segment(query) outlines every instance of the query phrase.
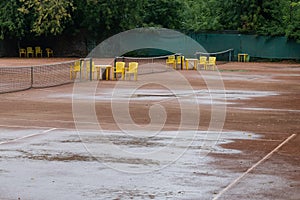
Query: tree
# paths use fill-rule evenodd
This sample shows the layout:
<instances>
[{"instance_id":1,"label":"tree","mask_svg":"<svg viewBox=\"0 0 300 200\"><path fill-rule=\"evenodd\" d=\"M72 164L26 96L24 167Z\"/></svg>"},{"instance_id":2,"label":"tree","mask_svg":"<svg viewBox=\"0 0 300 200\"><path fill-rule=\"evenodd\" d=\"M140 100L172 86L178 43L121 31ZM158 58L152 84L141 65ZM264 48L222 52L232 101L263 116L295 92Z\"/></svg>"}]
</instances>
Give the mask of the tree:
<instances>
[{"instance_id":1,"label":"tree","mask_svg":"<svg viewBox=\"0 0 300 200\"><path fill-rule=\"evenodd\" d=\"M220 20L220 24L222 25L223 29L232 30L237 30L244 33L255 33L261 35L284 35L285 30L284 17L284 10L287 5L287 0L218 0L216 6L217 14Z\"/></svg>"},{"instance_id":2,"label":"tree","mask_svg":"<svg viewBox=\"0 0 300 200\"><path fill-rule=\"evenodd\" d=\"M47 36L65 34L76 34L81 33L88 38L93 38L99 41L123 31L139 27L149 27L154 26L192 32L223 30L233 30L245 33L255 33L261 35L285 35L292 39L300 40L300 0L171 0L73 0L1 0L0 5L0 38L13 37L19 38L23 37L32 38L36 36Z\"/></svg>"},{"instance_id":3,"label":"tree","mask_svg":"<svg viewBox=\"0 0 300 200\"><path fill-rule=\"evenodd\" d=\"M17 10L20 6L18 1L12 0L2 0L0 4L0 39L3 39L7 37L21 37L25 35L25 28L24 30L25 24L24 15Z\"/></svg>"},{"instance_id":4,"label":"tree","mask_svg":"<svg viewBox=\"0 0 300 200\"><path fill-rule=\"evenodd\" d=\"M300 42L300 1L296 1L290 0L289 5L289 11L286 12L289 13L288 17L286 17L287 28L286 29L286 35L288 38L296 40L299 44Z\"/></svg>"},{"instance_id":5,"label":"tree","mask_svg":"<svg viewBox=\"0 0 300 200\"><path fill-rule=\"evenodd\" d=\"M137 27L142 26L142 7L144 3L144 0L134 1L136 0L78 0L74 0L74 5L76 9L73 13L73 28L85 30L87 34L93 37L99 37L104 38L123 31Z\"/></svg>"},{"instance_id":6,"label":"tree","mask_svg":"<svg viewBox=\"0 0 300 200\"><path fill-rule=\"evenodd\" d=\"M185 20L184 13L188 7L187 7L185 2L181 0L146 0L144 5L143 12L143 26L149 27L150 26L162 27L172 29L182 29Z\"/></svg>"},{"instance_id":7,"label":"tree","mask_svg":"<svg viewBox=\"0 0 300 200\"><path fill-rule=\"evenodd\" d=\"M46 0L42 1L38 0L20 0L22 6L18 10L23 14L28 17L30 25L30 30L38 36L51 34L54 35L61 34L65 28L68 21L71 20L71 16L70 12L74 9L73 5L72 0Z\"/></svg>"},{"instance_id":8,"label":"tree","mask_svg":"<svg viewBox=\"0 0 300 200\"><path fill-rule=\"evenodd\" d=\"M185 10L185 22L183 28L187 29L189 31L197 31L195 32L204 31L218 30L222 29L219 16L214 12L218 9L216 9L216 4L217 4L216 0L188 0L186 1L187 7Z\"/></svg>"},{"instance_id":9,"label":"tree","mask_svg":"<svg viewBox=\"0 0 300 200\"><path fill-rule=\"evenodd\" d=\"M286 0L265 0L263 1L259 1L258 5L258 19L257 23L256 32L261 35L269 35L273 36L280 35L284 35L286 26L284 22L284 16L286 15L285 10L285 9L288 5Z\"/></svg>"}]
</instances>

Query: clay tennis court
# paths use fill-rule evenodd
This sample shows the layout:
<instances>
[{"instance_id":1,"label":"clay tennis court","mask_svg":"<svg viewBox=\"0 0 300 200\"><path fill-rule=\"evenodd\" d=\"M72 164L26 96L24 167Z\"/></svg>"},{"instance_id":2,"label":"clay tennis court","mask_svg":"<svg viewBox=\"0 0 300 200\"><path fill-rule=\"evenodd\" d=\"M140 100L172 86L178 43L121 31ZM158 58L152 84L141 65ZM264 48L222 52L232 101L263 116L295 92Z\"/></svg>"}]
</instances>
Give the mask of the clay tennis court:
<instances>
[{"instance_id":1,"label":"clay tennis court","mask_svg":"<svg viewBox=\"0 0 300 200\"><path fill-rule=\"evenodd\" d=\"M217 66L219 71L205 71L181 70L139 75L137 81L83 81L54 87L34 89L10 93L0 94L0 199L6 200L59 199L284 199L299 199L300 193L300 139L299 135L300 113L300 64L283 62L279 63L242 63L233 62ZM1 66L15 66L51 63L73 60L69 59L0 59ZM135 129L131 131L131 124L125 120L120 123L118 108L128 108ZM77 116L76 105L89 109L92 101L94 116L90 121L91 113L83 109ZM158 84L162 79L172 83L172 89ZM179 76L189 83L190 89L184 86L175 78ZM213 83L222 81L224 88L219 88ZM152 128L156 131L157 126L160 130L153 135ZM83 93L76 93L76 88L80 88ZM94 88L93 93L84 92ZM219 121L224 114L224 123ZM137 88L132 94L132 88ZM151 119L151 109L154 113ZM150 123L153 127L146 127Z\"/></svg>"}]
</instances>

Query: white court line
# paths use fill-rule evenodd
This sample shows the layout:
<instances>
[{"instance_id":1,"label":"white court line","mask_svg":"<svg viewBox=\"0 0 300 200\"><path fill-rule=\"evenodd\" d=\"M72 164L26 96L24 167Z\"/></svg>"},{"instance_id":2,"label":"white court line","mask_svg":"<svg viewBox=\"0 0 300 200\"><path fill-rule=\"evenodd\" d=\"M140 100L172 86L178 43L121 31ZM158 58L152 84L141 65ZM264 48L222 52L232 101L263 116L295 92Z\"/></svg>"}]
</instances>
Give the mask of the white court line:
<instances>
[{"instance_id":1,"label":"white court line","mask_svg":"<svg viewBox=\"0 0 300 200\"><path fill-rule=\"evenodd\" d=\"M47 130L46 130L39 133L32 134L28 135L18 138L12 140L8 140L6 141L0 142L0 145L5 144L13 143L17 141L32 137L45 134L54 130L56 130L56 128L52 128Z\"/></svg>"},{"instance_id":2,"label":"white court line","mask_svg":"<svg viewBox=\"0 0 300 200\"><path fill-rule=\"evenodd\" d=\"M32 119L16 118L7 118L3 117L5 118L0 118L0 119L4 120L3 119L5 120L16 121L20 120L18 121L25 121L40 122L49 122L50 120L45 120L36 119ZM64 123L72 123L76 122L74 120L70 121L66 120L51 120L51 121L51 122ZM85 122L88 123L90 122Z\"/></svg>"},{"instance_id":3,"label":"white court line","mask_svg":"<svg viewBox=\"0 0 300 200\"><path fill-rule=\"evenodd\" d=\"M22 128L29 129L27 128L38 129L50 129L61 130L74 131L78 131L78 129L76 128L67 128L59 127L53 128L55 127L37 126L32 126L14 125L4 125L0 124L0 127L9 128ZM266 139L254 138L253 138L249 138L249 139L257 141L272 142L279 142L283 140ZM100 131L98 130L107 131L117 131L115 130L102 129L96 130L87 129L87 131ZM202 139L202 140L207 141L216 141L218 140L204 139L206 140ZM194 130L194 128L188 128L187 126L186 130ZM234 131L232 130L224 130L222 131L228 132ZM200 131L206 132L208 130L197 130ZM94 124L98 124L96 123L91 123L87 122L85 123ZM112 124L110 123L100 123L103 124ZM219 139L227 139L222 137ZM221 132L221 134L225 134L222 132ZM27 119L23 119L21 120L25 120ZM39 120L34 120L37 121Z\"/></svg>"},{"instance_id":4,"label":"white court line","mask_svg":"<svg viewBox=\"0 0 300 200\"><path fill-rule=\"evenodd\" d=\"M226 192L230 189L236 184L245 176L255 168L259 165L266 160L271 157L271 155L275 152L290 140L297 135L295 134L293 134L290 136L278 146L263 158L255 164L245 172L241 175L225 188L212 199L212 200L216 200L218 199Z\"/></svg>"},{"instance_id":5,"label":"white court line","mask_svg":"<svg viewBox=\"0 0 300 200\"><path fill-rule=\"evenodd\" d=\"M30 126L14 125L4 125L0 124L0 127L9 128L18 128L33 129L57 129L55 130L60 129L73 130L75 129L61 128L48 127L44 126Z\"/></svg>"}]
</instances>

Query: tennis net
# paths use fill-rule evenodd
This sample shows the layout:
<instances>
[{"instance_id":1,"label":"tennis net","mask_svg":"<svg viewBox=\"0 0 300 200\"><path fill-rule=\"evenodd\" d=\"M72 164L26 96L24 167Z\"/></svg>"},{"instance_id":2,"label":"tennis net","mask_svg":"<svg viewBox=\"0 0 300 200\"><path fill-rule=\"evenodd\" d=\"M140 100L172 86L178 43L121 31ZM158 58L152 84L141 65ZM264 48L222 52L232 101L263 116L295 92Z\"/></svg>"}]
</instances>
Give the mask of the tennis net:
<instances>
[{"instance_id":1,"label":"tennis net","mask_svg":"<svg viewBox=\"0 0 300 200\"><path fill-rule=\"evenodd\" d=\"M224 64L232 61L234 56L234 49L230 49L226 50L218 52L204 53L206 52L196 52L195 55L198 60L200 56L207 56L207 57L211 56L216 57L217 63L218 64Z\"/></svg>"},{"instance_id":2,"label":"tennis net","mask_svg":"<svg viewBox=\"0 0 300 200\"><path fill-rule=\"evenodd\" d=\"M157 73L166 72L172 70L173 68L167 65L166 62L169 56L174 56L178 54L174 54L172 55L161 56L153 57L117 57L115 58L115 62L125 62L127 66L129 62L137 62L139 63L138 68L138 74L144 74Z\"/></svg>"},{"instance_id":3,"label":"tennis net","mask_svg":"<svg viewBox=\"0 0 300 200\"><path fill-rule=\"evenodd\" d=\"M70 79L70 67L74 65L75 61L70 61L66 62L50 64L26 67L0 67L0 93L4 93L25 90L32 88L42 88L56 86L73 82L75 81Z\"/></svg>"}]
</instances>

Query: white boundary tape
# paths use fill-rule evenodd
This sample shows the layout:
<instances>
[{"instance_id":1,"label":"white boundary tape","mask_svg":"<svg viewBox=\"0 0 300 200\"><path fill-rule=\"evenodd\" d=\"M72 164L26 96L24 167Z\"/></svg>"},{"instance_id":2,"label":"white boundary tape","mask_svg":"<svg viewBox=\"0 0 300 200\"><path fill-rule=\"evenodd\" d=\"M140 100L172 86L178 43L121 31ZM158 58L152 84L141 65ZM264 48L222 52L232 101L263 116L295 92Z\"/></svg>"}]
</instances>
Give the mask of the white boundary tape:
<instances>
[{"instance_id":1,"label":"white boundary tape","mask_svg":"<svg viewBox=\"0 0 300 200\"><path fill-rule=\"evenodd\" d=\"M39 133L32 134L24 136L23 136L19 138L14 139L0 142L0 145L12 143L17 142L17 141L32 137L45 134L57 129L58 128L52 128L47 130L46 130Z\"/></svg>"},{"instance_id":2,"label":"white boundary tape","mask_svg":"<svg viewBox=\"0 0 300 200\"><path fill-rule=\"evenodd\" d=\"M295 134L293 134L290 136L284 141L268 154L263 158L255 164L245 172L236 179L226 187L213 198L213 200L216 200L220 198L221 196L235 185L245 176L255 168L259 165L266 160L271 157L271 155L279 149L285 144L289 141L294 137L297 135Z\"/></svg>"}]
</instances>

